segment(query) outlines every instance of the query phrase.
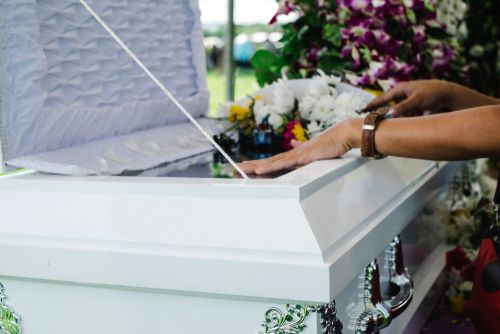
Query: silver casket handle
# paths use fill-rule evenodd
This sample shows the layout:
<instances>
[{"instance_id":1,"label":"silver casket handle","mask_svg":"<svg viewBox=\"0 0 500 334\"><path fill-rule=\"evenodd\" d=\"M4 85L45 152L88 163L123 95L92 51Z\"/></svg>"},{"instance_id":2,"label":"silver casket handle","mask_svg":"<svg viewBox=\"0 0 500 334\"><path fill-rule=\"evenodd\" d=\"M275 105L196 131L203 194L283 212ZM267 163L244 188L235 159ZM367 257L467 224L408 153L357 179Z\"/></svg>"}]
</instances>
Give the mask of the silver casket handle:
<instances>
[{"instance_id":1,"label":"silver casket handle","mask_svg":"<svg viewBox=\"0 0 500 334\"><path fill-rule=\"evenodd\" d=\"M383 304L390 313L392 319L394 319L407 309L412 300L414 292L414 287L412 279L404 265L402 245L400 236L397 236L390 244L386 251L389 273L390 277L388 298L384 300Z\"/></svg>"},{"instance_id":2,"label":"silver casket handle","mask_svg":"<svg viewBox=\"0 0 500 334\"><path fill-rule=\"evenodd\" d=\"M376 260L372 261L365 269L363 298L365 309L358 318L355 328L355 333L360 334L366 334L375 333L391 324L391 321L399 315L410 305L413 295L413 282L404 265L401 240L398 235L390 244L386 252L388 263L390 279L389 291L385 299L382 298L380 283L380 276L378 264Z\"/></svg>"}]
</instances>

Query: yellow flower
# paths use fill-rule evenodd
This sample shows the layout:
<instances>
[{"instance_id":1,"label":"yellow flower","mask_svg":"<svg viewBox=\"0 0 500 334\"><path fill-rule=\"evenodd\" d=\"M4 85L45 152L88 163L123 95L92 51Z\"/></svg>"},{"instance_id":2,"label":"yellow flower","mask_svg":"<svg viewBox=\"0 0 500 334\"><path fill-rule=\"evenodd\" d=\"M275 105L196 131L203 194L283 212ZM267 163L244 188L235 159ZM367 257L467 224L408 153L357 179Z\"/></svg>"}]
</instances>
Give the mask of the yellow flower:
<instances>
[{"instance_id":1,"label":"yellow flower","mask_svg":"<svg viewBox=\"0 0 500 334\"><path fill-rule=\"evenodd\" d=\"M380 96L383 92L384 91L377 90L366 88L365 87L364 91L370 94L375 97L376 97ZM395 103L391 101L389 104L390 106L394 106L395 104Z\"/></svg>"},{"instance_id":2,"label":"yellow flower","mask_svg":"<svg viewBox=\"0 0 500 334\"><path fill-rule=\"evenodd\" d=\"M301 124L295 124L292 130L292 134L294 135L295 139L301 142L303 142L307 141L307 139L305 131Z\"/></svg>"},{"instance_id":3,"label":"yellow flower","mask_svg":"<svg viewBox=\"0 0 500 334\"><path fill-rule=\"evenodd\" d=\"M375 97L376 97L382 94L383 92L379 90L369 89L370 88L366 88L363 90L370 94L374 96Z\"/></svg>"},{"instance_id":4,"label":"yellow flower","mask_svg":"<svg viewBox=\"0 0 500 334\"><path fill-rule=\"evenodd\" d=\"M466 300L462 294L458 294L451 297L450 296L451 311L456 314L463 314L465 309Z\"/></svg>"},{"instance_id":5,"label":"yellow flower","mask_svg":"<svg viewBox=\"0 0 500 334\"><path fill-rule=\"evenodd\" d=\"M237 121L242 121L247 119L251 117L251 112L249 108L236 104L230 106L228 120L232 123L236 122Z\"/></svg>"}]
</instances>

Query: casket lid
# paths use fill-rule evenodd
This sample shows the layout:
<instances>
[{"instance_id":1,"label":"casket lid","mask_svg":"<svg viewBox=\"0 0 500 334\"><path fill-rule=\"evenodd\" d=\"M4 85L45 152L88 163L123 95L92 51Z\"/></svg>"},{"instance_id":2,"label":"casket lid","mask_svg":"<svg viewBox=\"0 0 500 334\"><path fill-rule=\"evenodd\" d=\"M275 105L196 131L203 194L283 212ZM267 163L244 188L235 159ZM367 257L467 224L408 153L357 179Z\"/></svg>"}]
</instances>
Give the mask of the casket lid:
<instances>
[{"instance_id":1,"label":"casket lid","mask_svg":"<svg viewBox=\"0 0 500 334\"><path fill-rule=\"evenodd\" d=\"M132 134L186 121L185 117L142 72L77 0L66 1L50 0L1 1L0 6L0 136L4 160L8 162L14 159L84 145L98 141ZM197 0L126 1L122 0L104 1L88 0L94 9L194 116L199 117L207 111L208 101L200 14Z\"/></svg>"}]
</instances>

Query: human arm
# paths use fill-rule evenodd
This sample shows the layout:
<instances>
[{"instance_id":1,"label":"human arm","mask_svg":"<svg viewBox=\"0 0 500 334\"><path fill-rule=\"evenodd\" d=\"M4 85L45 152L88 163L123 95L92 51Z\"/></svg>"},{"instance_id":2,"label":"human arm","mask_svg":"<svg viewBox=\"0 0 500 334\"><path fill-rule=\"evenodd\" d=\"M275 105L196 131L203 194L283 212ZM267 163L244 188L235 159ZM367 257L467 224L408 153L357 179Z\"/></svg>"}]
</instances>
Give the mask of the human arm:
<instances>
[{"instance_id":1,"label":"human arm","mask_svg":"<svg viewBox=\"0 0 500 334\"><path fill-rule=\"evenodd\" d=\"M432 115L415 118L398 118L385 120L380 123L375 133L375 144L378 152L387 155L432 160L462 160L483 157L500 156L500 105L474 108L450 113ZM264 174L307 164L313 161L335 158L344 154L350 150L361 147L362 119L352 119L332 127L319 136L305 143L298 145L292 150L264 160L246 162L240 165L246 173Z\"/></svg>"},{"instance_id":2,"label":"human arm","mask_svg":"<svg viewBox=\"0 0 500 334\"><path fill-rule=\"evenodd\" d=\"M500 100L477 92L471 89L457 84L439 80L419 80L399 83L395 87L376 98L366 106L366 110L372 110L387 104L392 101L398 101L392 108L394 111L394 116L405 116L420 115L426 111L438 112L445 110L453 111L488 105L495 105L500 104Z\"/></svg>"}]
</instances>

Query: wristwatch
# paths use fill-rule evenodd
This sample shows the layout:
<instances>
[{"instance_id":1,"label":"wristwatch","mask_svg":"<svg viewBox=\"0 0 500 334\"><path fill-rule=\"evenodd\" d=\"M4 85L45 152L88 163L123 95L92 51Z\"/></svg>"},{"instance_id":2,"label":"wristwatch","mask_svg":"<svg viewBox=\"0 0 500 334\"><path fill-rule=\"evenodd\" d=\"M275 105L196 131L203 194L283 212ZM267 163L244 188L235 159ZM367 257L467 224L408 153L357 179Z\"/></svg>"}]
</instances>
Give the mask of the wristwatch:
<instances>
[{"instance_id":1,"label":"wristwatch","mask_svg":"<svg viewBox=\"0 0 500 334\"><path fill-rule=\"evenodd\" d=\"M385 119L385 115L389 110L389 108L382 108L368 114L365 118L362 128L362 134L361 155L368 158L381 159L385 157L385 155L381 154L376 151L375 142L375 131L378 125L381 121Z\"/></svg>"}]
</instances>

